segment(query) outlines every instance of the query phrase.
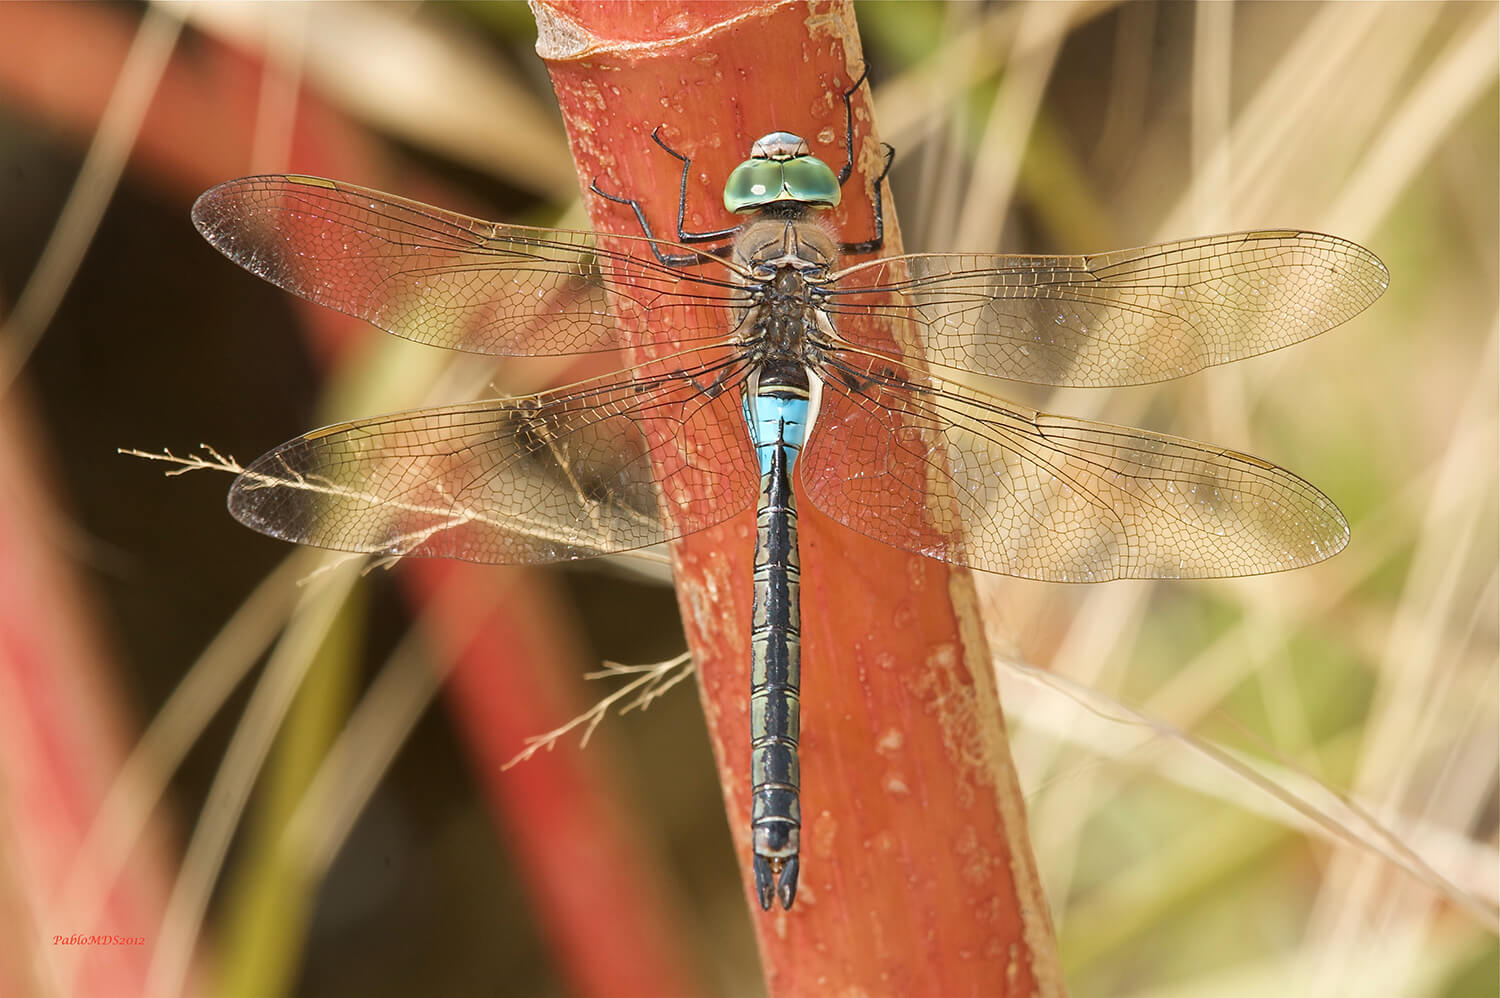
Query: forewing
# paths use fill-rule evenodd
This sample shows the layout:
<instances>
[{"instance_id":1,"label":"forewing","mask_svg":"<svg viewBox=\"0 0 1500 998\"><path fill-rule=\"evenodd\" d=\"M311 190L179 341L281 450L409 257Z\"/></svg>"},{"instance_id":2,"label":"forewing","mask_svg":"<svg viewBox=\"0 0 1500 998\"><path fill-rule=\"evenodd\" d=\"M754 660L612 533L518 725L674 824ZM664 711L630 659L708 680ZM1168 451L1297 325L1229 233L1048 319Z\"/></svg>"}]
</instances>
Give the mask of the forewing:
<instances>
[{"instance_id":1,"label":"forewing","mask_svg":"<svg viewBox=\"0 0 1500 998\"><path fill-rule=\"evenodd\" d=\"M285 540L351 552L448 557L488 563L542 563L632 550L701 529L754 506L758 482L736 388L745 372L727 360L678 358L633 369L628 373L530 396L409 412L330 426L290 441L258 459L236 479L229 497L230 512L247 526Z\"/></svg>"},{"instance_id":2,"label":"forewing","mask_svg":"<svg viewBox=\"0 0 1500 998\"><path fill-rule=\"evenodd\" d=\"M1099 387L1151 383L1284 347L1325 331L1351 318L1378 298L1388 284L1387 270L1373 254L1348 240L1316 233L1279 230L1232 234L1088 256L1052 256L921 254L874 261L845 270L832 285L829 310L846 318L868 315L908 321L915 330L920 355L908 359L993 377L1064 386ZM870 337L868 324L835 321L841 334L864 349L889 350L888 345Z\"/></svg>"},{"instance_id":3,"label":"forewing","mask_svg":"<svg viewBox=\"0 0 1500 998\"><path fill-rule=\"evenodd\" d=\"M1332 501L1302 479L1256 458L1181 438L1032 411L967 389L960 395L939 381L895 368L886 362L847 356L838 361L845 369L826 371L821 406L800 462L802 495L820 510L856 531L906 550L990 572L1051 581L1240 576L1293 568L1328 558L1347 543L1348 526Z\"/></svg>"},{"instance_id":4,"label":"forewing","mask_svg":"<svg viewBox=\"0 0 1500 998\"><path fill-rule=\"evenodd\" d=\"M404 338L452 349L505 356L578 354L611 350L623 345L617 332L620 320L667 334L674 345L722 338L725 326L700 304L742 305L744 293L730 281L724 262L705 255L702 268L666 268L652 255L653 244L675 253L694 253L686 247L639 238L609 236L608 248L598 245L595 234L487 222L368 189L311 177L265 176L233 180L205 192L192 208L195 225L212 245L257 276L309 300L361 318Z\"/></svg>"}]
</instances>

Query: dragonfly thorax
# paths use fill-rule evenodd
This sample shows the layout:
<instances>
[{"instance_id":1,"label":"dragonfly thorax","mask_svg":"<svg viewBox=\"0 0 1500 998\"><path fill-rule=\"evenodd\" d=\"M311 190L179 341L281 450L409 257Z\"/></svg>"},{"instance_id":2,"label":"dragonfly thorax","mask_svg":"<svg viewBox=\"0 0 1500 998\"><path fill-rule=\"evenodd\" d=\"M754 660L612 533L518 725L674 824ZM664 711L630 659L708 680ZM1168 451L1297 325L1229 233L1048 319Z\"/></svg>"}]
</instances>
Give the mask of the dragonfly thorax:
<instances>
[{"instance_id":1,"label":"dragonfly thorax","mask_svg":"<svg viewBox=\"0 0 1500 998\"><path fill-rule=\"evenodd\" d=\"M816 282L824 278L839 260L836 240L823 225L801 214L785 215L775 212L763 212L744 226L735 241L733 255L735 262L754 273L757 278L769 282L777 272L789 269L799 272L805 280Z\"/></svg>"},{"instance_id":2,"label":"dragonfly thorax","mask_svg":"<svg viewBox=\"0 0 1500 998\"><path fill-rule=\"evenodd\" d=\"M817 330L816 314L822 306L822 287L838 258L837 242L824 226L805 217L787 218L763 212L743 228L734 246L734 261L752 276L746 282L753 290L754 304L745 317L743 330L761 358L776 358L800 364L808 354Z\"/></svg>"}]
</instances>

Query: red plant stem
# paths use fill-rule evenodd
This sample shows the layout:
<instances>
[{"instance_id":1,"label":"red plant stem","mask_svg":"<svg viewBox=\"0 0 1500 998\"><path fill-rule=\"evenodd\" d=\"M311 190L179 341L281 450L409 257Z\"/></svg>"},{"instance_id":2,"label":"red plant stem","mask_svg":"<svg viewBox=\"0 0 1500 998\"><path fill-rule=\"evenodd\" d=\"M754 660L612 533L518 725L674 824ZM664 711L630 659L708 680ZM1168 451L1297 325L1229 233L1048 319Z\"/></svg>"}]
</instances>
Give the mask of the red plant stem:
<instances>
[{"instance_id":1,"label":"red plant stem","mask_svg":"<svg viewBox=\"0 0 1500 998\"><path fill-rule=\"evenodd\" d=\"M801 888L791 911L753 916L772 995L878 994L1019 995L1063 993L1052 929L1027 839L1024 805L1013 770L969 578L962 570L882 545L834 523L804 502L801 514L803 851ZM843 162L843 94L864 67L853 16L848 3L805 2L675 5L538 0L539 49L547 60L584 189L592 181L640 200L657 235L674 233L681 165L650 140L653 129L691 159L685 227L699 232L735 224L721 202L723 180L761 134L784 129L809 138L815 154L836 167ZM749 643L754 514L747 510L721 526L688 536L673 546L679 595L749 897ZM844 240L866 239L872 230L872 177L883 163L866 90L855 100L855 172L832 219ZM626 207L586 194L591 219L600 231L638 235L639 225ZM899 228L886 198L886 254L900 253Z\"/></svg>"},{"instance_id":2,"label":"red plant stem","mask_svg":"<svg viewBox=\"0 0 1500 998\"><path fill-rule=\"evenodd\" d=\"M526 738L564 723L583 708L555 692L557 669L579 670L576 651L543 626L561 612L544 590L499 577L499 572L471 565L426 562L397 569L415 605L428 617L435 644L457 660L448 689L497 825L504 828L538 904L540 928L579 995L691 995L689 966L660 895L656 862L631 831L602 752L545 752L521 768L500 772ZM198 37L191 51L174 55L133 151L132 172L181 200L181 218L197 192L247 170L264 67L259 58ZM9 102L84 140L96 127L133 31L131 16L118 7L24 3L0 9L0 94ZM377 142L313 94L300 98L286 168L393 190L463 209L452 196L430 193L424 178L392 175ZM28 611L20 602L10 615L3 600L45 599L39 580L51 578L4 546L6 536L32 541L47 535L6 499L0 514L0 637L6 621L26 625L39 642L52 615ZM312 305L302 309L311 349L332 367L353 337L375 333L363 324ZM48 919L44 930L145 932L148 945L122 954L149 957L156 919L121 916L103 925L73 926ZM141 973L117 972L110 987L86 985L79 994L131 994L130 981ZM43 834L0 855L31 856ZM12 969L4 954L27 951L0 944L0 975ZM53 635L86 635L83 625L58 625ZM38 702L25 707L35 723L48 724ZM18 747L0 757L20 761L36 755ZM88 59L57 61L60 51L88 52ZM62 850L69 837L52 833L51 847ZM94 806L84 801L72 808L86 818ZM0 729L17 735L24 727L6 723ZM45 900L34 903L32 915L47 911ZM37 660L56 665L56 651ZM108 725L91 721L91 731L108 730ZM131 868L138 876L155 866Z\"/></svg>"}]
</instances>

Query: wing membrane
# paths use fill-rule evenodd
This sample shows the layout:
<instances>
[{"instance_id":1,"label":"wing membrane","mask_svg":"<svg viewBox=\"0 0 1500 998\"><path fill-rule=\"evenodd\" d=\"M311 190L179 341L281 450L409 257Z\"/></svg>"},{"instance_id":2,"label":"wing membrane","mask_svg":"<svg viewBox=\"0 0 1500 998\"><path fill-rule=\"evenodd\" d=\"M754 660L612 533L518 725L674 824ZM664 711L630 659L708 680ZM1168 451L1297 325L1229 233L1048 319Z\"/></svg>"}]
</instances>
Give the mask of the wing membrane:
<instances>
[{"instance_id":1,"label":"wing membrane","mask_svg":"<svg viewBox=\"0 0 1500 998\"><path fill-rule=\"evenodd\" d=\"M698 305L743 305L745 293L727 279L727 263L705 256L712 273L663 267L652 254L653 239L610 236L605 247L592 232L545 229L483 221L372 190L310 177L265 176L236 179L208 190L193 206L193 220L206 239L231 259L262 278L311 301L354 315L405 338L446 348L506 356L580 354L618 349L617 316L624 312L681 345L724 336L723 319ZM673 243L656 243L672 253L696 252Z\"/></svg>"},{"instance_id":2,"label":"wing membrane","mask_svg":"<svg viewBox=\"0 0 1500 998\"><path fill-rule=\"evenodd\" d=\"M1389 283L1386 269L1371 252L1338 237L1298 231L1258 231L1211 237L1089 256L1051 256L924 254L874 261L847 269L834 281L830 310L845 316L871 315L910 320L926 363L987 376L1055 385L1094 387L1142 384L1172 378L1293 344L1341 324L1375 301ZM889 349L868 334L869 324L844 323L840 334L865 349Z\"/></svg>"},{"instance_id":3,"label":"wing membrane","mask_svg":"<svg viewBox=\"0 0 1500 998\"><path fill-rule=\"evenodd\" d=\"M537 563L591 557L643 547L712 525L753 506L759 483L736 388L745 373L742 361L699 357L684 367L680 356L672 367L657 361L607 378L525 397L414 411L335 425L294 439L256 460L236 479L229 497L229 510L241 523L281 539L351 552L450 557L489 563Z\"/></svg>"},{"instance_id":4,"label":"wing membrane","mask_svg":"<svg viewBox=\"0 0 1500 998\"><path fill-rule=\"evenodd\" d=\"M822 402L801 462L802 493L814 506L853 529L905 550L991 572L1051 581L1240 576L1293 568L1328 558L1347 543L1348 526L1333 502L1298 476L1247 455L1168 435L1036 412L966 389L960 396L937 380L898 371L883 360L857 360L868 380L854 379L848 370L826 376Z\"/></svg>"}]
</instances>

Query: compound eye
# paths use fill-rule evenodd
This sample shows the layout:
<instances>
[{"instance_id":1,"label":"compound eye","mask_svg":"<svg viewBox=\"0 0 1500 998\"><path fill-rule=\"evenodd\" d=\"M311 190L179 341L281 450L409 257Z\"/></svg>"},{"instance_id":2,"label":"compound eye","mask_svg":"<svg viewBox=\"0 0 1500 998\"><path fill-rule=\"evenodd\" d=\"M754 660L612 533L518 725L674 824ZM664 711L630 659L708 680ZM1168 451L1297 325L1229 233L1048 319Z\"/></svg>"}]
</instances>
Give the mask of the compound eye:
<instances>
[{"instance_id":1,"label":"compound eye","mask_svg":"<svg viewBox=\"0 0 1500 998\"><path fill-rule=\"evenodd\" d=\"M783 166L781 162L763 159L752 159L744 162L734 169L726 182L724 193L725 208L734 213L753 212L783 196Z\"/></svg>"},{"instance_id":2,"label":"compound eye","mask_svg":"<svg viewBox=\"0 0 1500 998\"><path fill-rule=\"evenodd\" d=\"M812 155L805 155L786 161L783 165L783 182L790 197L795 201L821 207L831 207L839 205L841 193L836 174L824 163Z\"/></svg>"}]
</instances>

